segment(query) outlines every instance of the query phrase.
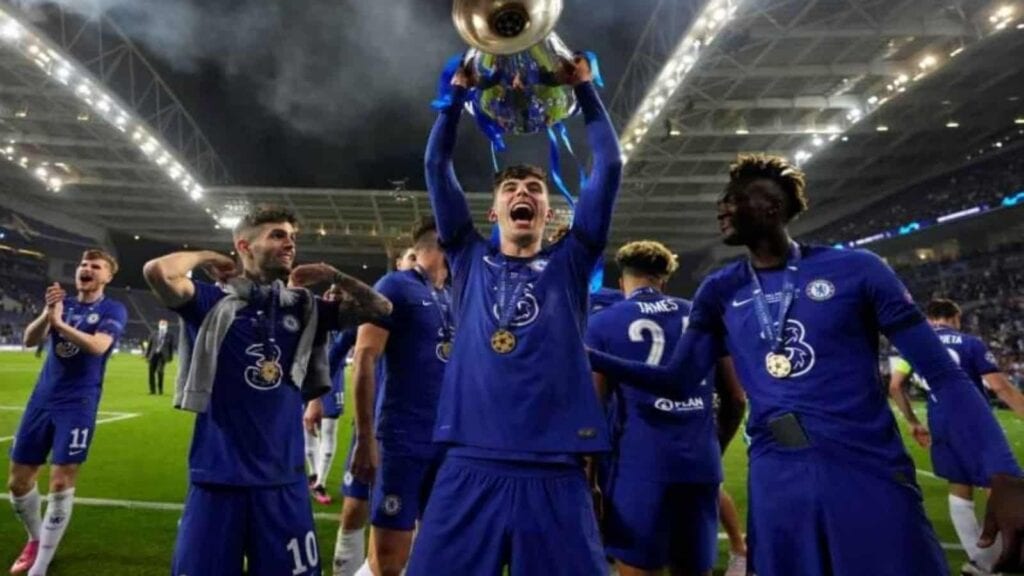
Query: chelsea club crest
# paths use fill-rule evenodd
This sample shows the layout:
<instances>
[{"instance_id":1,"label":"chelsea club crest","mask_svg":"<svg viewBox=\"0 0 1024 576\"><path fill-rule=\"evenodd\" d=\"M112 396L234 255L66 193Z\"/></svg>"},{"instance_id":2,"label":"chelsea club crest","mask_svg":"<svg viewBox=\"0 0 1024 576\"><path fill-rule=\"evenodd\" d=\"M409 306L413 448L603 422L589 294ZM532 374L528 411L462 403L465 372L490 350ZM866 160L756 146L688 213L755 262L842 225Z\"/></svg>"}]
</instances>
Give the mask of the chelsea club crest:
<instances>
[{"instance_id":1,"label":"chelsea club crest","mask_svg":"<svg viewBox=\"0 0 1024 576\"><path fill-rule=\"evenodd\" d=\"M806 293L809 298L815 301L822 302L831 299L835 294L836 290L834 284L827 280L823 279L817 279L807 284Z\"/></svg>"},{"instance_id":2,"label":"chelsea club crest","mask_svg":"<svg viewBox=\"0 0 1024 576\"><path fill-rule=\"evenodd\" d=\"M87 316L86 321L89 324L96 324L99 320L100 317L98 313L92 313Z\"/></svg>"},{"instance_id":3,"label":"chelsea club crest","mask_svg":"<svg viewBox=\"0 0 1024 576\"><path fill-rule=\"evenodd\" d=\"M299 331L300 327L300 323L297 317L293 315L289 314L283 317L282 322L283 327L290 332L295 333Z\"/></svg>"}]
</instances>

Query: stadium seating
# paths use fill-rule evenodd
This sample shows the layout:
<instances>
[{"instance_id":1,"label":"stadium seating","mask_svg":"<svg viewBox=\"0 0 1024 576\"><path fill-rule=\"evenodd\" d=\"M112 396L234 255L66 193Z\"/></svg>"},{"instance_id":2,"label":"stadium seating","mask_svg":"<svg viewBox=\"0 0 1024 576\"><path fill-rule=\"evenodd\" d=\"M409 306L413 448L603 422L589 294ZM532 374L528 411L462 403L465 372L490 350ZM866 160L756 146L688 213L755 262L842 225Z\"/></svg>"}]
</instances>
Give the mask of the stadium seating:
<instances>
[{"instance_id":1,"label":"stadium seating","mask_svg":"<svg viewBox=\"0 0 1024 576\"><path fill-rule=\"evenodd\" d=\"M997 205L1006 197L1024 189L1024 158L1012 152L956 172L925 180L883 200L868 205L857 212L830 224L823 229L801 239L819 243L833 244L852 241L901 226L913 221L939 217L984 204L991 206Z\"/></svg>"},{"instance_id":2,"label":"stadium seating","mask_svg":"<svg viewBox=\"0 0 1024 576\"><path fill-rule=\"evenodd\" d=\"M918 265L899 267L898 271L918 303L922 304L935 297L947 297L959 303L964 313L963 324L965 330L982 337L996 356L1002 369L1018 387L1024 387L1024 243L1016 242L1003 245L996 249L965 255L959 259L924 263Z\"/></svg>"},{"instance_id":3,"label":"stadium seating","mask_svg":"<svg viewBox=\"0 0 1024 576\"><path fill-rule=\"evenodd\" d=\"M25 327L41 310L45 289L48 281L45 262L31 257L22 256L0 250L0 345L19 344ZM124 349L135 349L139 348L159 319L165 318L174 322L175 316L162 308L149 291L110 287L107 292L111 297L123 302L128 310L129 320L120 347Z\"/></svg>"}]
</instances>

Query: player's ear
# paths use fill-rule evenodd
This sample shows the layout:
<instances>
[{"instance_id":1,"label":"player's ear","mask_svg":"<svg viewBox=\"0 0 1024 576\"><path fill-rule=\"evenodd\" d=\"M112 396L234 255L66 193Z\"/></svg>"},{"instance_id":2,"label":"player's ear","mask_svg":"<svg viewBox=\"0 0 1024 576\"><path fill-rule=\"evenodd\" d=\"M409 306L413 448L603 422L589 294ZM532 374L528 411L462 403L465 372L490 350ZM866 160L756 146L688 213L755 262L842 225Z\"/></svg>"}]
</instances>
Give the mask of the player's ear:
<instances>
[{"instance_id":1,"label":"player's ear","mask_svg":"<svg viewBox=\"0 0 1024 576\"><path fill-rule=\"evenodd\" d=\"M554 212L552 209L548 208L545 214L545 223L549 223L553 220L554 216Z\"/></svg>"},{"instance_id":2,"label":"player's ear","mask_svg":"<svg viewBox=\"0 0 1024 576\"><path fill-rule=\"evenodd\" d=\"M234 240L234 245L236 252L240 255L250 255L250 242L248 238L244 237L239 237Z\"/></svg>"},{"instance_id":3,"label":"player's ear","mask_svg":"<svg viewBox=\"0 0 1024 576\"><path fill-rule=\"evenodd\" d=\"M492 223L496 223L498 221L498 217L497 213L493 207L488 209L487 218L488 218L488 222Z\"/></svg>"}]
</instances>

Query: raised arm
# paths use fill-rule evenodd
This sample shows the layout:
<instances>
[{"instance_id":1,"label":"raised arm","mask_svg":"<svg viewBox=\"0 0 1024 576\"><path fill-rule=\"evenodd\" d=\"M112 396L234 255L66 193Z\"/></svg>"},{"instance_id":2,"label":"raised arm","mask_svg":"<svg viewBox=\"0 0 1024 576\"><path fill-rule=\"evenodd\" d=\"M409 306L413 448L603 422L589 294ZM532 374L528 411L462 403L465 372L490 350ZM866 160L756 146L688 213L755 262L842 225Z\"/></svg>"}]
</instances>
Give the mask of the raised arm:
<instances>
[{"instance_id":1,"label":"raised arm","mask_svg":"<svg viewBox=\"0 0 1024 576\"><path fill-rule=\"evenodd\" d=\"M326 263L299 265L292 270L289 279L289 287L307 288L330 282L331 286L329 290L331 297L319 303L325 315L321 319L325 331L345 330L366 322L376 321L389 315L392 309L391 302L368 285Z\"/></svg>"},{"instance_id":2,"label":"raised arm","mask_svg":"<svg viewBox=\"0 0 1024 576\"><path fill-rule=\"evenodd\" d=\"M376 321L391 314L392 308L391 302L368 285L351 276L338 271L333 280L334 289L342 294L338 299L338 329L352 328L364 322Z\"/></svg>"},{"instance_id":3,"label":"raised arm","mask_svg":"<svg viewBox=\"0 0 1024 576\"><path fill-rule=\"evenodd\" d=\"M453 156L459 121L467 94L468 81L464 73L460 71L452 81L456 86L453 92L451 105L442 111L435 123L430 135L425 155L425 170L426 182L438 227L439 238L443 244L450 246L465 237L472 228L472 218L464 192L455 175Z\"/></svg>"},{"instance_id":4,"label":"raised arm","mask_svg":"<svg viewBox=\"0 0 1024 576\"><path fill-rule=\"evenodd\" d=\"M585 185L580 193L573 224L574 232L586 243L598 252L602 251L607 241L615 202L621 183L623 165L618 140L614 128L593 84L589 80L589 71L586 72L586 81L576 84L574 91L584 116L588 141L591 149L593 164Z\"/></svg>"},{"instance_id":5,"label":"raised arm","mask_svg":"<svg viewBox=\"0 0 1024 576\"><path fill-rule=\"evenodd\" d=\"M143 274L152 291L165 306L172 308L178 308L192 299L195 293L195 287L188 275L194 269L201 266L207 267L223 278L233 276L237 273L234 261L229 257L213 251L190 251L173 253L150 261L144 265Z\"/></svg>"}]
</instances>

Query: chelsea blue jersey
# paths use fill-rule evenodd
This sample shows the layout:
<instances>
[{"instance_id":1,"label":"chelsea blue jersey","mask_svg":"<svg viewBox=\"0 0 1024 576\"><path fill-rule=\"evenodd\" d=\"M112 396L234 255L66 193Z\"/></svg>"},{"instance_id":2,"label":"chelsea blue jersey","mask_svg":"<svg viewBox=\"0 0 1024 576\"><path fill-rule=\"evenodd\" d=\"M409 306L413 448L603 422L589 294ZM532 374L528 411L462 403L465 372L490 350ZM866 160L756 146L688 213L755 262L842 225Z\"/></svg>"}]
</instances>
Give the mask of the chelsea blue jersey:
<instances>
[{"instance_id":1,"label":"chelsea blue jersey","mask_svg":"<svg viewBox=\"0 0 1024 576\"><path fill-rule=\"evenodd\" d=\"M262 320L257 306L248 304L239 310L220 347L212 392L207 410L197 415L189 457L190 479L196 483L254 487L278 486L304 480L303 402L299 388L292 380L291 368L304 321L304 303L299 298L294 304L277 308L272 350L264 350ZM186 323L193 341L205 317L226 294L219 287L194 281L195 293L192 299L175 310ZM337 313L318 299L319 320L315 342L323 342L328 330L335 329ZM272 362L276 369L270 374L260 371L264 361ZM193 351L193 363L198 351Z\"/></svg>"},{"instance_id":2,"label":"chelsea blue jersey","mask_svg":"<svg viewBox=\"0 0 1024 576\"><path fill-rule=\"evenodd\" d=\"M390 300L393 306L392 315L374 323L390 332L377 373L379 396L378 403L377 435L378 439L422 443L431 443L441 386L447 361L446 353L451 347L446 345L453 336L450 291L435 289L418 269L390 273L377 282L375 289Z\"/></svg>"},{"instance_id":3,"label":"chelsea blue jersey","mask_svg":"<svg viewBox=\"0 0 1024 576\"><path fill-rule=\"evenodd\" d=\"M924 321L906 289L889 267L874 254L864 251L802 246L793 302L784 327L784 353L792 367L788 378L773 378L766 369L766 360L773 344L763 337L755 310L751 273L746 260L732 264L708 277L698 291L691 316L691 326L720 335L730 353L749 398L750 410L747 431L751 439L751 458L763 451L776 449L768 426L773 419L791 413L797 416L813 447L827 457L856 462L885 474L913 478L913 465L902 444L878 369L879 333L892 333ZM785 269L757 270L772 319L777 318Z\"/></svg>"},{"instance_id":4,"label":"chelsea blue jersey","mask_svg":"<svg viewBox=\"0 0 1024 576\"><path fill-rule=\"evenodd\" d=\"M583 343L587 311L589 274L596 255L571 232L561 241L532 259L509 258L492 249L489 243L474 231L455 249L449 247L448 256L452 265L459 332L439 405L436 441L503 452L507 450L525 458L527 453L570 454L608 450L607 430L599 400L595 394ZM506 265L510 284L522 284L521 294L514 304L510 327L517 340L514 350L501 355L491 348L491 337L499 328L499 304L495 289Z\"/></svg>"},{"instance_id":5,"label":"chelsea blue jersey","mask_svg":"<svg viewBox=\"0 0 1024 576\"><path fill-rule=\"evenodd\" d=\"M457 129L467 91L454 89L452 103L442 111L431 133L425 160L425 174L441 242L450 263L458 334L441 390L434 440L452 445L449 454L518 461L573 463L578 454L608 451L609 445L606 421L594 388L583 342L588 309L590 275L605 248L622 173L621 153L612 124L591 82L573 88L585 121L593 161L591 170L579 194L571 230L563 239L529 258L508 257L476 231L465 195L455 176L453 158ZM494 350L492 340L502 330L511 333L516 343L502 352ZM508 345L508 338L501 337L498 350Z\"/></svg>"},{"instance_id":6,"label":"chelsea blue jersey","mask_svg":"<svg viewBox=\"0 0 1024 576\"><path fill-rule=\"evenodd\" d=\"M339 411L344 411L344 386L346 359L356 341L356 329L350 329L334 333L328 355L328 363L332 387L330 393L333 397Z\"/></svg>"},{"instance_id":7,"label":"chelsea blue jersey","mask_svg":"<svg viewBox=\"0 0 1024 576\"><path fill-rule=\"evenodd\" d=\"M107 362L127 323L127 311L122 303L104 296L99 301L89 304L80 302L75 298L69 297L64 299L62 317L65 323L87 334L105 333L111 336L115 341L103 355L93 355L87 353L52 329L48 336L48 353L30 400L30 405L49 408L72 408L83 406L94 410L98 404Z\"/></svg>"},{"instance_id":8,"label":"chelsea blue jersey","mask_svg":"<svg viewBox=\"0 0 1024 576\"><path fill-rule=\"evenodd\" d=\"M644 392L623 381L616 388L614 413L616 421L613 451L618 476L662 482L716 483L722 480L720 450L717 439L713 405L713 377L709 377L689 399L673 401ZM628 359L662 366L671 355L688 322L690 302L664 295L655 290L647 288L636 291L627 298L609 306L593 316L587 330L586 340L588 347Z\"/></svg>"},{"instance_id":9,"label":"chelsea blue jersey","mask_svg":"<svg viewBox=\"0 0 1024 576\"><path fill-rule=\"evenodd\" d=\"M948 327L940 326L935 331L941 341L954 360L960 367L983 396L988 397L983 379L984 375L1000 372L995 356L989 351L987 347L979 338Z\"/></svg>"}]
</instances>

